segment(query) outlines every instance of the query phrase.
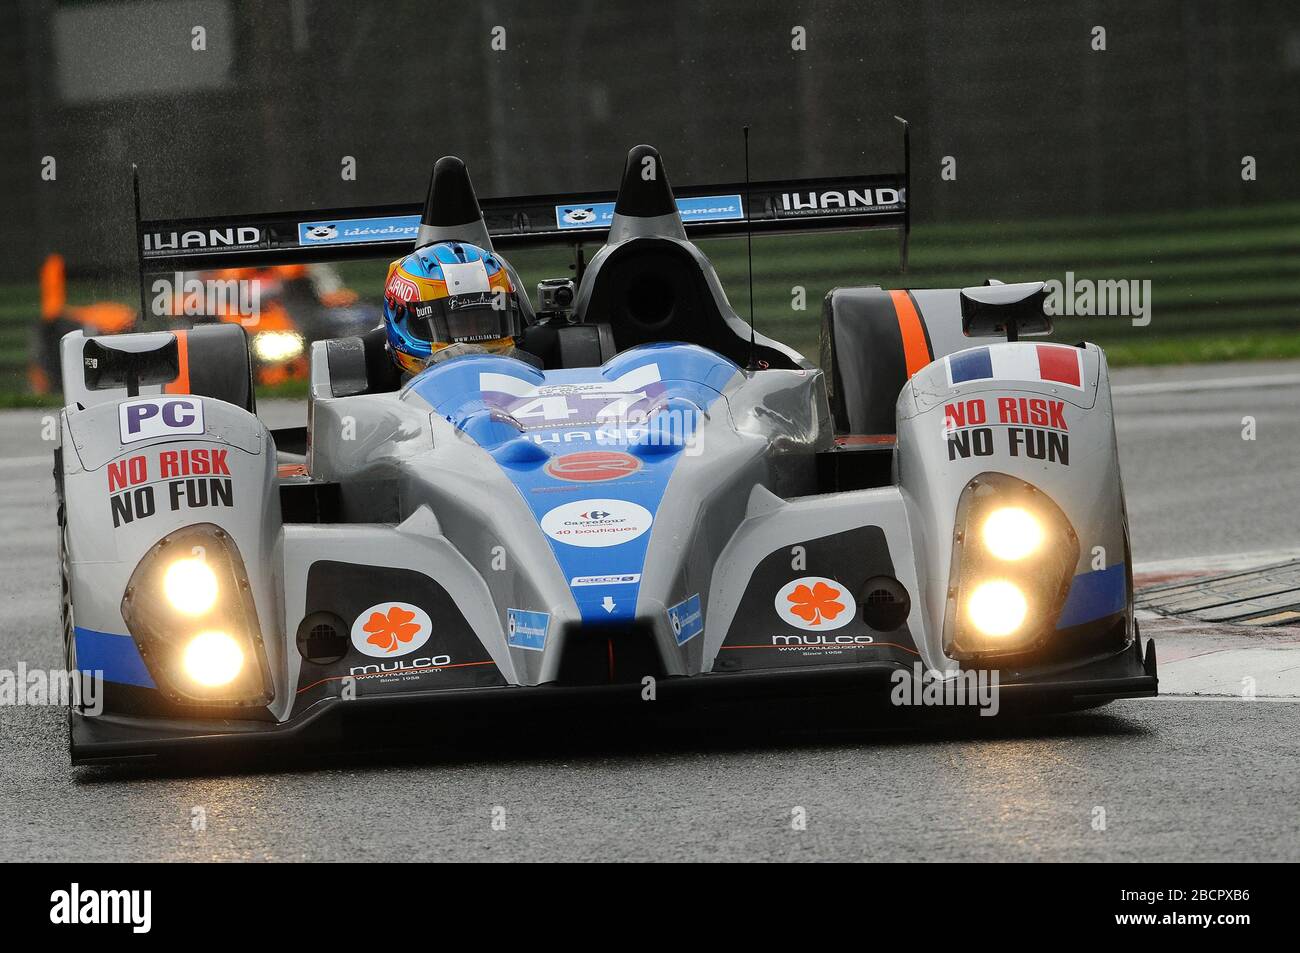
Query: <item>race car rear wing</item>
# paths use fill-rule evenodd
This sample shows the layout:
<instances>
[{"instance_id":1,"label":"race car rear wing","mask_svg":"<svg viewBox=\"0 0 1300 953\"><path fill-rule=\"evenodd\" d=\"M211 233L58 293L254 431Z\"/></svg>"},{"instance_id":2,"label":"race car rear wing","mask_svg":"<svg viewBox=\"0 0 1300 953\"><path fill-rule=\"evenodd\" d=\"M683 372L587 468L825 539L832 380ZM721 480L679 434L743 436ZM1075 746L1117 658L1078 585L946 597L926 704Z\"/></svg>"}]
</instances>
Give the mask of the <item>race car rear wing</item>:
<instances>
[{"instance_id":1,"label":"race car rear wing","mask_svg":"<svg viewBox=\"0 0 1300 953\"><path fill-rule=\"evenodd\" d=\"M348 259L395 258L409 250L419 229L422 203L198 218L143 220L140 213L139 180L135 173L137 245L141 273L305 263ZM910 147L907 123L902 119L905 168L899 173L749 183L749 223L755 234L785 234L816 230L900 229L900 261L905 271L910 223L908 203ZM577 249L585 244L602 243L612 221L616 192L488 198L479 203L494 246L502 249L565 244ZM746 232L745 185L735 183L674 189L685 230L689 238L743 236Z\"/></svg>"}]
</instances>

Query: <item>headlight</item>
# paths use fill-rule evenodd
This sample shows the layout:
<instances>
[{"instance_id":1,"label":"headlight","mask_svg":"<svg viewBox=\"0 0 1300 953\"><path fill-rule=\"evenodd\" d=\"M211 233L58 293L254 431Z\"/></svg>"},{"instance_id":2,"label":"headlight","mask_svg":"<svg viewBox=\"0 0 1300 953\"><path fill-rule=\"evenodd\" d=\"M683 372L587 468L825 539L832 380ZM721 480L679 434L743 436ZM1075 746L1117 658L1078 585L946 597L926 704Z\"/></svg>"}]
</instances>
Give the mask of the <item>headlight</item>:
<instances>
[{"instance_id":1,"label":"headlight","mask_svg":"<svg viewBox=\"0 0 1300 953\"><path fill-rule=\"evenodd\" d=\"M186 646L182 658L182 666L186 675L196 684L212 688L226 685L237 677L243 665L243 653L236 639L222 631L204 631L193 637Z\"/></svg>"},{"instance_id":2,"label":"headlight","mask_svg":"<svg viewBox=\"0 0 1300 953\"><path fill-rule=\"evenodd\" d=\"M996 509L984 520L982 531L983 543L992 554L1000 559L1011 561L1022 559L1038 551L1043 539L1043 529L1041 523L1023 507L1010 506Z\"/></svg>"},{"instance_id":3,"label":"headlight","mask_svg":"<svg viewBox=\"0 0 1300 953\"><path fill-rule=\"evenodd\" d=\"M212 524L198 524L176 530L155 543L135 567L122 601L122 614L144 662L159 689L174 702L224 707L266 704L272 699L268 668L249 581L236 546L226 531Z\"/></svg>"},{"instance_id":4,"label":"headlight","mask_svg":"<svg viewBox=\"0 0 1300 953\"><path fill-rule=\"evenodd\" d=\"M251 347L255 357L260 361L273 364L291 360L301 355L304 350L304 340L300 334L290 331L263 331L254 335Z\"/></svg>"},{"instance_id":5,"label":"headlight","mask_svg":"<svg viewBox=\"0 0 1300 953\"><path fill-rule=\"evenodd\" d=\"M172 606L186 615L201 615L210 611L215 604L218 594L218 585L215 574L201 557L193 556L176 560L166 570L163 577L163 590Z\"/></svg>"},{"instance_id":6,"label":"headlight","mask_svg":"<svg viewBox=\"0 0 1300 953\"><path fill-rule=\"evenodd\" d=\"M966 603L966 608L972 624L983 633L990 636L1004 636L1012 634L1024 623L1028 607L1024 596L1020 589L1013 584L1004 580L995 580L979 584L972 592Z\"/></svg>"},{"instance_id":7,"label":"headlight","mask_svg":"<svg viewBox=\"0 0 1300 953\"><path fill-rule=\"evenodd\" d=\"M944 622L944 654L961 661L1019 655L1033 651L1054 629L1079 560L1079 540L1065 513L1045 494L1028 482L1000 473L984 473L968 482L958 501L948 596Z\"/></svg>"}]
</instances>

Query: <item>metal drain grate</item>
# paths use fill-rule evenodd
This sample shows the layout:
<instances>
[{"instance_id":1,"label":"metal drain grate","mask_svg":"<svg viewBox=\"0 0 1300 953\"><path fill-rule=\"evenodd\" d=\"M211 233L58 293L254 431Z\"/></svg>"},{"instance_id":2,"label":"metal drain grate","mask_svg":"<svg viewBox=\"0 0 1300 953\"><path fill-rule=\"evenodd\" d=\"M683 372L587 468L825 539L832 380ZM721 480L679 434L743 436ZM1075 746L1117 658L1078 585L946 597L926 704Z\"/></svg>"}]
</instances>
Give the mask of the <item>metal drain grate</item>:
<instances>
[{"instance_id":1,"label":"metal drain grate","mask_svg":"<svg viewBox=\"0 0 1300 953\"><path fill-rule=\"evenodd\" d=\"M1300 559L1249 570L1187 582L1167 584L1146 589L1137 594L1136 604L1139 609L1147 609L1166 616L1191 618L1203 621L1263 626L1300 624Z\"/></svg>"}]
</instances>

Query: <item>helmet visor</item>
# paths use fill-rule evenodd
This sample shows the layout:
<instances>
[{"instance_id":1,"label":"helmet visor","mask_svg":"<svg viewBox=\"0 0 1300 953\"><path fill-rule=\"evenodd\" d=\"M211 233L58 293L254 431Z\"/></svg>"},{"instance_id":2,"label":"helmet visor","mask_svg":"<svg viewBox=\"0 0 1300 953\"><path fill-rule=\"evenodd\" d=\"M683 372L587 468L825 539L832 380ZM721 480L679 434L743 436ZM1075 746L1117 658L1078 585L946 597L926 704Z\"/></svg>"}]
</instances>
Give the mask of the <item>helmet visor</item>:
<instances>
[{"instance_id":1,"label":"helmet visor","mask_svg":"<svg viewBox=\"0 0 1300 953\"><path fill-rule=\"evenodd\" d=\"M519 336L523 328L523 321L517 300L512 294L497 290L487 290L425 301L393 302L394 311L405 321L411 335L434 344L472 343Z\"/></svg>"}]
</instances>

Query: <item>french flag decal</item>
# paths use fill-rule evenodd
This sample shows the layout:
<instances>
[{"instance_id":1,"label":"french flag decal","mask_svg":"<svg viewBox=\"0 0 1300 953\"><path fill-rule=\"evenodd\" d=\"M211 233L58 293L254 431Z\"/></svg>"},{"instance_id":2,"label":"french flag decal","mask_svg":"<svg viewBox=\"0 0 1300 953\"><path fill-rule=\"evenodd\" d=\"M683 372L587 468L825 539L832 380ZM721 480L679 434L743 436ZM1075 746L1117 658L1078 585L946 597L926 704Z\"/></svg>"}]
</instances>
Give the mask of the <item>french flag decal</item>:
<instances>
[{"instance_id":1,"label":"french flag decal","mask_svg":"<svg viewBox=\"0 0 1300 953\"><path fill-rule=\"evenodd\" d=\"M1050 344L1032 344L1016 342L989 345L966 350L947 356L946 361L950 385L989 379L1052 383L1083 390L1083 350L1075 347Z\"/></svg>"}]
</instances>

